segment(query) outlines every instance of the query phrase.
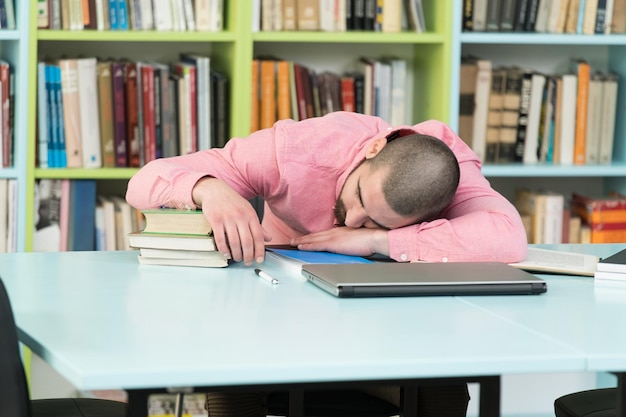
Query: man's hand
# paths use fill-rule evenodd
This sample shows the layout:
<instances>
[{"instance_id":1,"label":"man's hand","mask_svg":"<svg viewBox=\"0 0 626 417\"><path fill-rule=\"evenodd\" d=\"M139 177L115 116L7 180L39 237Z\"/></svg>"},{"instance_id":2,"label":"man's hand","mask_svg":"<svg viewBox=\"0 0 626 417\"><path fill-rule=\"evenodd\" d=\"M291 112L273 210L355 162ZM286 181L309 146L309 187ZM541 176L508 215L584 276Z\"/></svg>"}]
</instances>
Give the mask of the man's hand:
<instances>
[{"instance_id":1,"label":"man's hand","mask_svg":"<svg viewBox=\"0 0 626 417\"><path fill-rule=\"evenodd\" d=\"M376 253L384 255L388 255L389 251L387 235L387 230L381 229L340 227L336 227L325 231L314 233L296 238L291 241L292 245L297 246L299 250L320 251L325 251L356 256L368 256Z\"/></svg>"},{"instance_id":2,"label":"man's hand","mask_svg":"<svg viewBox=\"0 0 626 417\"><path fill-rule=\"evenodd\" d=\"M251 265L254 261L263 263L265 251L264 242L270 239L260 224L257 214L251 204L223 181L217 178L207 177L198 181L191 192L195 204L201 207L204 214L213 230L213 235L217 249L223 254L238 262L243 260L246 265Z\"/></svg>"}]
</instances>

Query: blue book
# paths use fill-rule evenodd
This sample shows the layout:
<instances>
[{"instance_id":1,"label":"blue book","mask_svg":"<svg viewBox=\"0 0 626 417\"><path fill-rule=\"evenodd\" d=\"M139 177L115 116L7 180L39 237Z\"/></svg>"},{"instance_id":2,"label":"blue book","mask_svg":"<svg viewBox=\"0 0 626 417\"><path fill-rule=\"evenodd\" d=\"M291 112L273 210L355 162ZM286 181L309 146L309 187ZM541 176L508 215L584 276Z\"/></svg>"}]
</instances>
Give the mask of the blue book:
<instances>
[{"instance_id":1,"label":"blue book","mask_svg":"<svg viewBox=\"0 0 626 417\"><path fill-rule=\"evenodd\" d=\"M357 256L346 255L328 252L304 251L291 248L287 246L266 246L266 259L275 261L284 267L299 275L303 264L337 264L360 263L376 263L372 260Z\"/></svg>"},{"instance_id":2,"label":"blue book","mask_svg":"<svg viewBox=\"0 0 626 417\"><path fill-rule=\"evenodd\" d=\"M64 168L67 166L67 162L65 144L65 134L64 115L62 95L61 76L61 69L57 64L52 67L53 80L52 84L54 88L54 99L56 111L56 115L55 117L57 121L56 128L56 135L54 151L55 153L55 166L59 168Z\"/></svg>"},{"instance_id":3,"label":"blue book","mask_svg":"<svg viewBox=\"0 0 626 417\"><path fill-rule=\"evenodd\" d=\"M117 0L118 5L117 12L118 10L117 21L119 30L125 30L125 31L129 29L128 18L128 5L127 0Z\"/></svg>"},{"instance_id":4,"label":"blue book","mask_svg":"<svg viewBox=\"0 0 626 417\"><path fill-rule=\"evenodd\" d=\"M40 61L37 65L38 72L37 77L37 104L38 126L38 160L40 168L49 168L48 157L48 150L50 138L49 119L48 115L49 109L48 89L49 85L49 78L47 75L47 67L45 63Z\"/></svg>"},{"instance_id":5,"label":"blue book","mask_svg":"<svg viewBox=\"0 0 626 417\"><path fill-rule=\"evenodd\" d=\"M70 185L69 211L68 238L68 251L91 251L95 250L96 244L96 227L95 223L96 195L96 180L71 180Z\"/></svg>"},{"instance_id":6,"label":"blue book","mask_svg":"<svg viewBox=\"0 0 626 417\"><path fill-rule=\"evenodd\" d=\"M109 18L110 30L119 30L118 17L118 0L109 0Z\"/></svg>"}]
</instances>

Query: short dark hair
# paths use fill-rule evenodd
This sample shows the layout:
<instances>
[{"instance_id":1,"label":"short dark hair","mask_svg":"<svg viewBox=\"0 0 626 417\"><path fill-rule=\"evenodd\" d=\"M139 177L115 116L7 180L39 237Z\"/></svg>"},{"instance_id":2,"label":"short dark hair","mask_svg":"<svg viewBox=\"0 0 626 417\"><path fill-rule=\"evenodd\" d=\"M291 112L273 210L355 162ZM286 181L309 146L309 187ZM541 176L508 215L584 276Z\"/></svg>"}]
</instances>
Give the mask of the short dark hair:
<instances>
[{"instance_id":1,"label":"short dark hair","mask_svg":"<svg viewBox=\"0 0 626 417\"><path fill-rule=\"evenodd\" d=\"M420 221L431 219L440 213L452 200L455 194L459 183L460 173L458 162L453 152L443 141L431 136L416 133L396 138L387 143L385 147L376 155L368 161L374 171L380 169L387 169L388 173L383 181L382 189L387 203L398 214L404 217L414 218Z\"/></svg>"}]
</instances>

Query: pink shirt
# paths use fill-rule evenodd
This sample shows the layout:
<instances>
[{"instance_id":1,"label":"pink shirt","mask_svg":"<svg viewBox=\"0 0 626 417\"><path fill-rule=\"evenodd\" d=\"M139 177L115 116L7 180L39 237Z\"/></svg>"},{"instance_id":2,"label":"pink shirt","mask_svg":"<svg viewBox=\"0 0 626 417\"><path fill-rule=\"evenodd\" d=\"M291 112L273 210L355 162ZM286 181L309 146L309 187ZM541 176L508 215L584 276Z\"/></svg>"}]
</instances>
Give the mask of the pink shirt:
<instances>
[{"instance_id":1,"label":"pink shirt","mask_svg":"<svg viewBox=\"0 0 626 417\"><path fill-rule=\"evenodd\" d=\"M195 207L192 197L192 188L201 177L210 176L222 179L246 199L261 195L266 201L263 226L273 237L271 244L288 243L292 237L333 228L335 221L333 210L335 202L349 173L363 160L366 147L371 141L396 130L380 118L349 112L337 112L298 122L290 120L279 121L273 127L256 132L245 138L232 138L223 149L213 149L183 156L153 160L133 176L129 182L126 199L135 208L144 209L162 206L175 207ZM388 231L390 256L397 261L421 260L428 261L491 261L514 262L525 258L527 245L526 236L519 214L512 204L492 188L481 172L481 164L475 153L443 122L427 121L411 127L400 127L439 138L451 148L460 163L460 184L453 200L439 219Z\"/></svg>"}]
</instances>

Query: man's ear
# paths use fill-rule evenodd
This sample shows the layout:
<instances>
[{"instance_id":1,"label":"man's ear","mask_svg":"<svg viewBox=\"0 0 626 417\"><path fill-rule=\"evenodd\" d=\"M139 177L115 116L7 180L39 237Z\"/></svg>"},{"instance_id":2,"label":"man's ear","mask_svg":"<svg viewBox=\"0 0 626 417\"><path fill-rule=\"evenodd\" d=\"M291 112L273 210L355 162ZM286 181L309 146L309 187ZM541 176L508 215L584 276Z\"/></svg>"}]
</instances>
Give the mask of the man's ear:
<instances>
[{"instance_id":1,"label":"man's ear","mask_svg":"<svg viewBox=\"0 0 626 417\"><path fill-rule=\"evenodd\" d=\"M366 159L370 159L377 155L386 145L387 144L387 140L385 137L381 137L374 140L374 141L369 144L366 150L365 157Z\"/></svg>"}]
</instances>

